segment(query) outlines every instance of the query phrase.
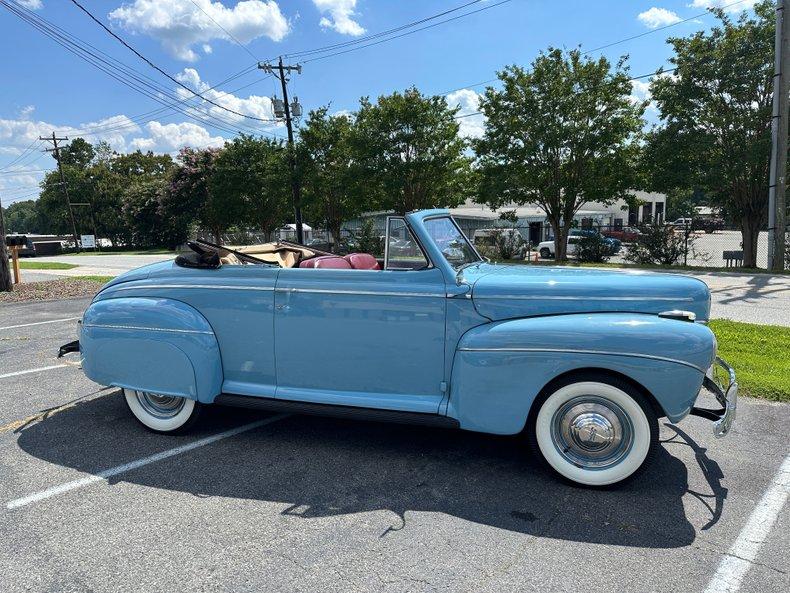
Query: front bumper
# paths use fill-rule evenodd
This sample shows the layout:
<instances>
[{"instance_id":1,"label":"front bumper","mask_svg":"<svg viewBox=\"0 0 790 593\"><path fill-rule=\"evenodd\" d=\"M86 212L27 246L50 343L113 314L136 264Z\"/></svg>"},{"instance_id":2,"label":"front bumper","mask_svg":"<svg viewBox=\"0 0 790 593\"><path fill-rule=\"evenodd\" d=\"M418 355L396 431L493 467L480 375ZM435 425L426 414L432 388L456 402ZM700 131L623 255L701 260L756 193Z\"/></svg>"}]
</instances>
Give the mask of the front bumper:
<instances>
[{"instance_id":1,"label":"front bumper","mask_svg":"<svg viewBox=\"0 0 790 593\"><path fill-rule=\"evenodd\" d=\"M736 417L738 386L734 370L721 358L716 357L715 363L707 373L702 386L712 392L722 408L718 409L712 409L693 407L690 413L714 421L713 430L714 436L720 438L727 435Z\"/></svg>"}]
</instances>

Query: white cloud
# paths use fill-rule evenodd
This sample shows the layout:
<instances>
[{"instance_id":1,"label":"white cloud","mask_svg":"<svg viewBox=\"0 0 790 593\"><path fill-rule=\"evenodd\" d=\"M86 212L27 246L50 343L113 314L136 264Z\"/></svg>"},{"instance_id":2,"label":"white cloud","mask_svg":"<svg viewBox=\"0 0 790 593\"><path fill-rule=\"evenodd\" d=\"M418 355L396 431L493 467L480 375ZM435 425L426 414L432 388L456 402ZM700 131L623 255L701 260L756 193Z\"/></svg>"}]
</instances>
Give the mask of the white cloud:
<instances>
[{"instance_id":1,"label":"white cloud","mask_svg":"<svg viewBox=\"0 0 790 593\"><path fill-rule=\"evenodd\" d=\"M43 4L41 0L17 0L17 3L30 10L38 10L43 8Z\"/></svg>"},{"instance_id":2,"label":"white cloud","mask_svg":"<svg viewBox=\"0 0 790 593\"><path fill-rule=\"evenodd\" d=\"M450 108L460 107L456 115L460 128L459 132L461 136L472 138L480 137L484 134L486 118L481 114L478 114L481 95L470 89L462 89L445 95L445 100Z\"/></svg>"},{"instance_id":3,"label":"white cloud","mask_svg":"<svg viewBox=\"0 0 790 593\"><path fill-rule=\"evenodd\" d=\"M204 44L215 39L233 41L229 35L245 44L263 35L274 41L280 41L288 34L290 26L275 0L242 0L232 8L226 7L220 1L202 0L187 1L183 0L135 0L110 12L108 17L129 31L147 35L159 40L167 52L177 58L188 61L197 61L198 55L191 47L196 44Z\"/></svg>"},{"instance_id":4,"label":"white cloud","mask_svg":"<svg viewBox=\"0 0 790 593\"><path fill-rule=\"evenodd\" d=\"M330 28L341 34L355 36L359 36L365 33L365 29L357 22L354 19L357 0L313 0L314 4L322 14L328 14L329 16L323 16L319 23L322 28Z\"/></svg>"},{"instance_id":5,"label":"white cloud","mask_svg":"<svg viewBox=\"0 0 790 593\"><path fill-rule=\"evenodd\" d=\"M203 44L202 47L203 53L209 55L207 54L211 54L213 51L213 49L211 45L207 44Z\"/></svg>"},{"instance_id":6,"label":"white cloud","mask_svg":"<svg viewBox=\"0 0 790 593\"><path fill-rule=\"evenodd\" d=\"M197 124L187 122L163 124L157 121L152 121L144 126L149 135L131 139L128 147L133 150L160 152L171 152L186 146L196 148L221 147L226 141L222 136L212 136L207 129Z\"/></svg>"},{"instance_id":7,"label":"white cloud","mask_svg":"<svg viewBox=\"0 0 790 593\"><path fill-rule=\"evenodd\" d=\"M632 92L631 97L634 102L639 102L651 99L650 86L650 82L641 80L631 80L632 88Z\"/></svg>"},{"instance_id":8,"label":"white cloud","mask_svg":"<svg viewBox=\"0 0 790 593\"><path fill-rule=\"evenodd\" d=\"M723 8L725 12L732 13L738 13L752 8L760 0L745 0L734 5L732 5L735 0L693 0L689 7L697 9L706 9L714 7L718 7Z\"/></svg>"},{"instance_id":9,"label":"white cloud","mask_svg":"<svg viewBox=\"0 0 790 593\"><path fill-rule=\"evenodd\" d=\"M681 21L681 18L674 12L667 9L655 7L651 7L650 9L639 14L637 17L640 22L651 29L655 29L659 27L670 25Z\"/></svg>"}]
</instances>

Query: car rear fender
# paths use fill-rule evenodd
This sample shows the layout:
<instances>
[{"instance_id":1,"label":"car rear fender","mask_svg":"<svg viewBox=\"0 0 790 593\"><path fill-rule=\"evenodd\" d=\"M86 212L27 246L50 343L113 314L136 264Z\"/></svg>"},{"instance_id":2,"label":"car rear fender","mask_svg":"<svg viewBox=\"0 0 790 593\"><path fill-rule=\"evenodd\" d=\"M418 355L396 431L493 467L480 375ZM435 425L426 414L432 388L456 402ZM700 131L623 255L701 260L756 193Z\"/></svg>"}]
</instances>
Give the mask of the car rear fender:
<instances>
[{"instance_id":1,"label":"car rear fender","mask_svg":"<svg viewBox=\"0 0 790 593\"><path fill-rule=\"evenodd\" d=\"M543 388L556 378L569 372L595 369L626 377L649 393L663 413L675 423L688 414L698 394L706 371L713 361L717 344L711 331L704 325L643 314L624 313L562 315L517 319L488 324L471 329L460 340L455 354L451 379L448 415L458 419L462 428L500 434L515 434L523 429L533 402Z\"/></svg>"},{"instance_id":2,"label":"car rear fender","mask_svg":"<svg viewBox=\"0 0 790 593\"><path fill-rule=\"evenodd\" d=\"M207 320L194 308L180 301L164 298L130 297L126 298L109 298L92 303L85 312L80 331L80 348L84 373L92 380L100 384L186 397L210 404L220 392L223 379L220 351L214 332Z\"/></svg>"}]
</instances>

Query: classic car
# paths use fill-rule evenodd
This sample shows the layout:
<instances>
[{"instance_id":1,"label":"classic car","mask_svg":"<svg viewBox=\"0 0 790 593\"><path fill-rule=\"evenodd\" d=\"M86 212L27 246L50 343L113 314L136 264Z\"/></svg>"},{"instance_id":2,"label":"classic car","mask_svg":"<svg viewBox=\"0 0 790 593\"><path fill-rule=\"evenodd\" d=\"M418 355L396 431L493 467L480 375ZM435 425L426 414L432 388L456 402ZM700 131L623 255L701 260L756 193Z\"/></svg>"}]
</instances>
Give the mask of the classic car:
<instances>
[{"instance_id":1,"label":"classic car","mask_svg":"<svg viewBox=\"0 0 790 593\"><path fill-rule=\"evenodd\" d=\"M79 350L85 375L99 384L121 388L131 413L147 429L164 433L184 432L210 404L422 424L504 435L525 434L527 442L549 469L567 480L592 487L625 481L647 465L658 449L658 418L678 422L691 413L712 420L715 436L726 435L736 414L737 386L732 369L716 357L717 342L706 324L711 304L706 284L690 277L638 272L491 264L481 257L446 210L428 210L387 218L386 238L408 239L411 248L390 252L386 239L381 259L362 252L339 257L284 242L241 249L193 242L194 253L127 272L108 283L96 296L81 318L80 339L61 348L61 354ZM695 401L703 390L717 399L721 408L698 408Z\"/></svg>"}]
</instances>

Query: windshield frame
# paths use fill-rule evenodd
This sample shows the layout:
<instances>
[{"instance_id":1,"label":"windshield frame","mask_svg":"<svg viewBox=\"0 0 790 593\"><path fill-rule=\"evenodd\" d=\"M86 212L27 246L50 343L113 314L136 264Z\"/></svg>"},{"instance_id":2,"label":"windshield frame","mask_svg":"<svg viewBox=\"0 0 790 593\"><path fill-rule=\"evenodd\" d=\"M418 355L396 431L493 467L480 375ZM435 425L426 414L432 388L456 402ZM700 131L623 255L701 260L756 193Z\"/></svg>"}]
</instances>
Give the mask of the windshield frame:
<instances>
[{"instance_id":1,"label":"windshield frame","mask_svg":"<svg viewBox=\"0 0 790 593\"><path fill-rule=\"evenodd\" d=\"M449 265L456 274L460 273L466 267L484 262L486 259L478 252L473 243L462 230L452 215L448 213L442 213L425 217L422 221L425 232L428 236L446 264ZM460 265L456 266L446 258L431 234L426 223L437 219L448 219L476 256L477 261L465 262Z\"/></svg>"}]
</instances>

